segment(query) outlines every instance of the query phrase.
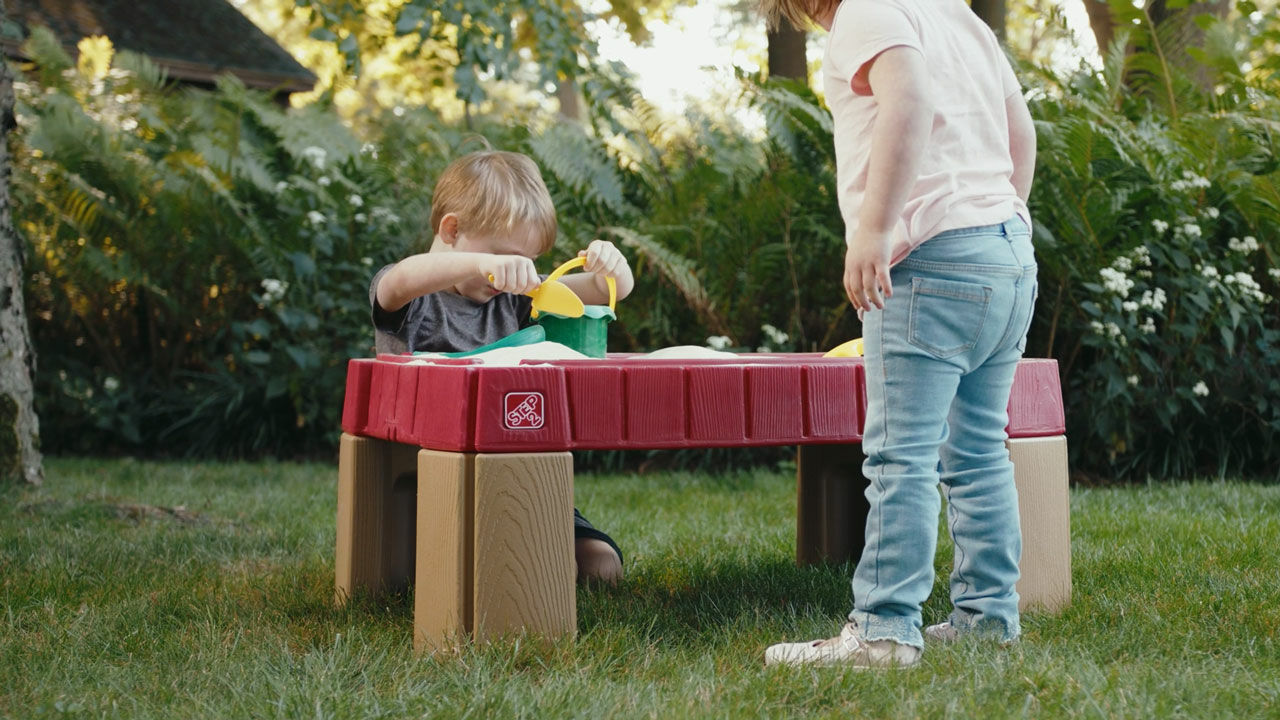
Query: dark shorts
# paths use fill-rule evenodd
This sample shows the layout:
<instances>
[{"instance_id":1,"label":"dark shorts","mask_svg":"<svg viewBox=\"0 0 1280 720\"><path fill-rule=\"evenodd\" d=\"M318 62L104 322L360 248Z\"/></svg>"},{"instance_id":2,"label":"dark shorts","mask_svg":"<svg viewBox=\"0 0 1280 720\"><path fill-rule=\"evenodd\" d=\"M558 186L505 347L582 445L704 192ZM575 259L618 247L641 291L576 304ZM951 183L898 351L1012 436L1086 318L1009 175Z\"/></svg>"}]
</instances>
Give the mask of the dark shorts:
<instances>
[{"instance_id":1,"label":"dark shorts","mask_svg":"<svg viewBox=\"0 0 1280 720\"><path fill-rule=\"evenodd\" d=\"M608 544L618 555L620 563L623 558L621 550L612 538L607 534L596 528L575 508L574 511L574 533L575 539L580 538L592 538L601 540Z\"/></svg>"}]
</instances>

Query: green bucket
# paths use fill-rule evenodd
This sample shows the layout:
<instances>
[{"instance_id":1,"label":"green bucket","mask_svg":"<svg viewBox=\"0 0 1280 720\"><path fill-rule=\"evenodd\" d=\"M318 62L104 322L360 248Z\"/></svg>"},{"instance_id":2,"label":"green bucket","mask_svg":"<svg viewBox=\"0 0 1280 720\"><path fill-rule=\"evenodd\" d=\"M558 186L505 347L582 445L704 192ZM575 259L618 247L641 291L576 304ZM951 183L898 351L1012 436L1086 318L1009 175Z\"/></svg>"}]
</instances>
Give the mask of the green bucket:
<instances>
[{"instance_id":1,"label":"green bucket","mask_svg":"<svg viewBox=\"0 0 1280 720\"><path fill-rule=\"evenodd\" d=\"M590 357L597 358L605 357L607 345L607 324L616 318L615 312L606 305L586 305L582 317L566 317L552 313L542 312L536 320L546 333L546 340L562 344Z\"/></svg>"}]
</instances>

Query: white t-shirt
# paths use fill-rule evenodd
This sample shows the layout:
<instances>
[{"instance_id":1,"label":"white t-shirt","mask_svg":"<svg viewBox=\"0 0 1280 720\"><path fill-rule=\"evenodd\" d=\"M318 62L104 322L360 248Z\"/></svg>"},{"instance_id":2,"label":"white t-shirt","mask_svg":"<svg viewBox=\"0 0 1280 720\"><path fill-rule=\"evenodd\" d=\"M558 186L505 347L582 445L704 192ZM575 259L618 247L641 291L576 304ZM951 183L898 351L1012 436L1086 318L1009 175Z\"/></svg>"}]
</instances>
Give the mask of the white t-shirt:
<instances>
[{"instance_id":1,"label":"white t-shirt","mask_svg":"<svg viewBox=\"0 0 1280 720\"><path fill-rule=\"evenodd\" d=\"M909 193L892 245L891 258L894 264L927 239L948 229L998 224L1017 214L1030 223L1029 212L1012 185L1013 169L1005 98L1022 90L993 32L960 0L843 0L834 17L823 65L826 100L833 113L838 197L848 241L854 237L867 184L872 130L879 106L867 82L870 61L884 51L900 45L920 51L927 67L930 95L934 104L932 126L918 176Z\"/></svg>"}]
</instances>

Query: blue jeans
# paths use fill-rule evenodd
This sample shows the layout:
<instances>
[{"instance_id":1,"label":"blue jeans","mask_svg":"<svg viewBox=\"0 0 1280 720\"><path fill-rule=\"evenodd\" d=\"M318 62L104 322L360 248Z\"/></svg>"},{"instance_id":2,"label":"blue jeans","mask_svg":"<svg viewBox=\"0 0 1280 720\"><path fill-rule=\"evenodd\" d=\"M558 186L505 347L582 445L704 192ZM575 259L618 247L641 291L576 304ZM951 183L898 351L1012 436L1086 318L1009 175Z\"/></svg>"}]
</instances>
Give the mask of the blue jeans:
<instances>
[{"instance_id":1,"label":"blue jeans","mask_svg":"<svg viewBox=\"0 0 1280 720\"><path fill-rule=\"evenodd\" d=\"M887 639L922 648L921 608L932 588L940 506L939 481L947 500L947 524L956 548L950 582L953 611L949 620L958 631L981 630L1011 641L1020 634L1017 592L1021 539L1013 469L1006 446L1007 406L1016 366L1024 350L1036 293L1036 267L1030 233L1025 223L1017 217L999 225L949 230L929 239L891 270L893 294L882 309L864 314L864 337L868 403L863 442L869 504L864 550L852 580L854 608L849 617L865 640Z\"/></svg>"}]
</instances>

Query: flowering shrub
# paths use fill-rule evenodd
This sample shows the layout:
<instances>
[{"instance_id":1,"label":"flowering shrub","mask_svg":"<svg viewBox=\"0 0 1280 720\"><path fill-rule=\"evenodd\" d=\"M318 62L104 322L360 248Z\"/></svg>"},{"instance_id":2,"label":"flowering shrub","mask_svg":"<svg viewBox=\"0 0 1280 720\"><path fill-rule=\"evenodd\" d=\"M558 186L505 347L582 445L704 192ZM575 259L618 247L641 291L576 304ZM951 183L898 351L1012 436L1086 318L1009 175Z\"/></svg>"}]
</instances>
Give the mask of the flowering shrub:
<instances>
[{"instance_id":1,"label":"flowering shrub","mask_svg":"<svg viewBox=\"0 0 1280 720\"><path fill-rule=\"evenodd\" d=\"M1280 308L1275 258L1280 254L1280 208L1257 201L1280 190L1276 145L1256 135L1280 112L1276 99L1253 88L1246 94L1254 103L1234 111L1223 107L1187 108L1176 118L1163 116L1137 97L1116 106L1096 77L1079 77L1033 104L1041 147L1032 202L1041 271L1041 294L1028 352L1060 358L1074 469L1092 474L1135 477L1235 472L1273 475L1280 461Z\"/></svg>"}]
</instances>

